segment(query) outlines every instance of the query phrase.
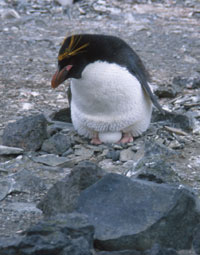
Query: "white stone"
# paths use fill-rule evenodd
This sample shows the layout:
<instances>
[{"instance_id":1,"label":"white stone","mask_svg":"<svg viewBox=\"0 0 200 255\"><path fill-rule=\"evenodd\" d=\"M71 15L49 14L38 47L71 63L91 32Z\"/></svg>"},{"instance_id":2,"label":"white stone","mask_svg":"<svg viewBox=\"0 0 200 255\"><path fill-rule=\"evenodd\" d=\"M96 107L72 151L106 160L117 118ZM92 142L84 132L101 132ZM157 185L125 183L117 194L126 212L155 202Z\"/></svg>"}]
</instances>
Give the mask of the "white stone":
<instances>
[{"instance_id":1,"label":"white stone","mask_svg":"<svg viewBox=\"0 0 200 255\"><path fill-rule=\"evenodd\" d=\"M65 6L73 4L73 0L56 0L60 5Z\"/></svg>"},{"instance_id":2,"label":"white stone","mask_svg":"<svg viewBox=\"0 0 200 255\"><path fill-rule=\"evenodd\" d=\"M9 19L14 18L19 19L20 17L19 13L17 12L13 9L7 9L6 11L2 13L2 18L5 19Z\"/></svg>"},{"instance_id":3,"label":"white stone","mask_svg":"<svg viewBox=\"0 0 200 255\"><path fill-rule=\"evenodd\" d=\"M29 103L23 103L22 106L22 110L29 110L33 108L34 107L33 104Z\"/></svg>"}]
</instances>

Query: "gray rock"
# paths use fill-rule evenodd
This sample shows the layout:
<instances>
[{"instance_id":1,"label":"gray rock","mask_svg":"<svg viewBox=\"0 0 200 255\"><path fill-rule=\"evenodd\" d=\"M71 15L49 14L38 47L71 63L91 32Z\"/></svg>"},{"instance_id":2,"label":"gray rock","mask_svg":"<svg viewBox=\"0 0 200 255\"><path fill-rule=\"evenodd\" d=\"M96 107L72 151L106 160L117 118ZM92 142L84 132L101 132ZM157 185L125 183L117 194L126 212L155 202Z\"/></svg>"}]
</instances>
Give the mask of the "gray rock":
<instances>
[{"instance_id":1,"label":"gray rock","mask_svg":"<svg viewBox=\"0 0 200 255\"><path fill-rule=\"evenodd\" d=\"M192 242L193 246L194 251L195 249L196 254L200 255L198 254L200 254L200 223L196 228L194 232L193 243Z\"/></svg>"},{"instance_id":2,"label":"gray rock","mask_svg":"<svg viewBox=\"0 0 200 255\"><path fill-rule=\"evenodd\" d=\"M152 115L152 122L157 122L162 125L166 126L170 126L176 128L181 129L187 132L192 131L194 127L194 117L189 114L184 114L180 113L170 112L165 111L165 115L162 114L155 110Z\"/></svg>"},{"instance_id":3,"label":"gray rock","mask_svg":"<svg viewBox=\"0 0 200 255\"><path fill-rule=\"evenodd\" d=\"M37 213L41 214L43 212L37 208L36 209L36 204L32 203L18 202L14 202L9 204L5 207L4 205L4 209L6 209L18 212L18 213L29 212Z\"/></svg>"},{"instance_id":4,"label":"gray rock","mask_svg":"<svg viewBox=\"0 0 200 255\"><path fill-rule=\"evenodd\" d=\"M172 81L173 88L174 86L178 92L180 92L185 88L187 87L188 83L189 83L187 78L179 76L175 77L174 77Z\"/></svg>"},{"instance_id":5,"label":"gray rock","mask_svg":"<svg viewBox=\"0 0 200 255\"><path fill-rule=\"evenodd\" d=\"M144 255L144 253L136 250L123 250L121 251L100 251L95 254L99 255Z\"/></svg>"},{"instance_id":6,"label":"gray rock","mask_svg":"<svg viewBox=\"0 0 200 255\"><path fill-rule=\"evenodd\" d=\"M195 11L193 12L192 13L192 17L194 17L198 19L200 19L200 11ZM200 82L199 85L200 87Z\"/></svg>"},{"instance_id":7,"label":"gray rock","mask_svg":"<svg viewBox=\"0 0 200 255\"><path fill-rule=\"evenodd\" d=\"M199 89L200 87L200 76L198 77L193 79L193 81L191 87L193 89ZM199 11L199 15L200 17L200 13Z\"/></svg>"},{"instance_id":8,"label":"gray rock","mask_svg":"<svg viewBox=\"0 0 200 255\"><path fill-rule=\"evenodd\" d=\"M162 86L160 87L159 87L153 92L160 98L173 98L178 94L176 93L181 91L177 91L175 87L171 86L170 87Z\"/></svg>"},{"instance_id":9,"label":"gray rock","mask_svg":"<svg viewBox=\"0 0 200 255\"><path fill-rule=\"evenodd\" d=\"M145 251L144 255L178 255L177 251L175 249L171 248L164 248L157 244L154 244L152 248L149 250Z\"/></svg>"},{"instance_id":10,"label":"gray rock","mask_svg":"<svg viewBox=\"0 0 200 255\"><path fill-rule=\"evenodd\" d=\"M69 156L70 155L74 153L72 152L74 152L72 148L70 148L65 152L64 152L62 156L65 157Z\"/></svg>"},{"instance_id":11,"label":"gray rock","mask_svg":"<svg viewBox=\"0 0 200 255\"><path fill-rule=\"evenodd\" d=\"M73 4L73 0L56 0L56 2L57 2L62 6L68 6L72 4Z\"/></svg>"},{"instance_id":12,"label":"gray rock","mask_svg":"<svg viewBox=\"0 0 200 255\"><path fill-rule=\"evenodd\" d=\"M15 192L16 193L22 193L20 192L28 193L32 194L36 192L41 192L45 190L46 188L45 184L44 183L41 179L30 172L30 171L23 169L17 173L13 174L10 175L1 180L0 185L0 200L2 200L8 195Z\"/></svg>"},{"instance_id":13,"label":"gray rock","mask_svg":"<svg viewBox=\"0 0 200 255\"><path fill-rule=\"evenodd\" d=\"M56 154L61 155L65 152L70 148L72 144L70 143L72 142L70 137L66 135L58 133L54 135L47 140L45 140L43 144L41 149L46 152L53 154Z\"/></svg>"},{"instance_id":14,"label":"gray rock","mask_svg":"<svg viewBox=\"0 0 200 255\"><path fill-rule=\"evenodd\" d=\"M77 156L81 157L83 161L84 160L89 160L93 155L94 151L91 149L83 147L85 146L79 145L75 145L74 149L75 148L74 154Z\"/></svg>"},{"instance_id":15,"label":"gray rock","mask_svg":"<svg viewBox=\"0 0 200 255\"><path fill-rule=\"evenodd\" d=\"M120 152L120 161L125 162L129 160L133 160L134 158L135 153L133 151L131 147L127 148L129 149L125 149Z\"/></svg>"},{"instance_id":16,"label":"gray rock","mask_svg":"<svg viewBox=\"0 0 200 255\"><path fill-rule=\"evenodd\" d=\"M0 145L0 155L17 155L22 154L24 150L20 148L13 147L3 146L5 145Z\"/></svg>"},{"instance_id":17,"label":"gray rock","mask_svg":"<svg viewBox=\"0 0 200 255\"><path fill-rule=\"evenodd\" d=\"M178 255L178 254L175 249L169 248L163 248L158 245L155 244L150 250L147 250L143 252L136 250L131 250L113 251L103 251L97 252L97 255Z\"/></svg>"},{"instance_id":18,"label":"gray rock","mask_svg":"<svg viewBox=\"0 0 200 255\"><path fill-rule=\"evenodd\" d=\"M74 131L74 127L73 127L72 123L63 122L59 121L53 121L53 123L47 127L47 132L49 136L51 136L57 133L62 130L66 131L64 132L69 131L67 132L71 131Z\"/></svg>"},{"instance_id":19,"label":"gray rock","mask_svg":"<svg viewBox=\"0 0 200 255\"><path fill-rule=\"evenodd\" d=\"M40 115L35 115L27 117L25 117L13 123L9 123L5 129L4 128L3 138L2 136L3 145L22 148L26 150L36 151L36 150L40 149L41 146L43 142L47 137L47 133L46 129L47 125L47 122L45 118L42 114L38 114Z\"/></svg>"},{"instance_id":20,"label":"gray rock","mask_svg":"<svg viewBox=\"0 0 200 255\"><path fill-rule=\"evenodd\" d=\"M66 177L62 180L58 182L49 190L47 194L42 201L38 204L38 208L41 209L46 216L53 215L60 213L68 213L74 211L77 205L77 200L79 195L81 191L85 189L99 180L104 174L103 170L95 164L86 161L79 164L78 166L74 167L70 175Z\"/></svg>"},{"instance_id":21,"label":"gray rock","mask_svg":"<svg viewBox=\"0 0 200 255\"><path fill-rule=\"evenodd\" d=\"M33 193L38 192L36 193L44 192L42 191L46 190L46 186L43 181L43 180L33 174L32 172L25 169L22 169L22 170L18 172L7 177L9 181L13 180L12 191L13 192L18 192Z\"/></svg>"},{"instance_id":22,"label":"gray rock","mask_svg":"<svg viewBox=\"0 0 200 255\"><path fill-rule=\"evenodd\" d=\"M65 108L58 110L59 111L53 113L50 117L53 121L57 121L64 122L72 123L71 117L70 108Z\"/></svg>"},{"instance_id":23,"label":"gray rock","mask_svg":"<svg viewBox=\"0 0 200 255\"><path fill-rule=\"evenodd\" d=\"M38 163L41 163L45 165L56 167L56 166L63 167L70 167L72 163L72 160L71 160L66 157L60 157L56 155L52 154L48 154L44 155L31 158L34 159L32 160Z\"/></svg>"},{"instance_id":24,"label":"gray rock","mask_svg":"<svg viewBox=\"0 0 200 255\"><path fill-rule=\"evenodd\" d=\"M157 157L166 159L176 154L172 149L170 149L164 145L156 142L152 139L150 140L145 142L145 150L144 157L150 157L155 156Z\"/></svg>"},{"instance_id":25,"label":"gray rock","mask_svg":"<svg viewBox=\"0 0 200 255\"><path fill-rule=\"evenodd\" d=\"M89 221L95 228L95 246L101 250L121 250L130 249L143 250L150 249L155 242L162 246L177 249L189 249L191 245L192 231L200 220L200 213L197 208L197 199L194 195L184 188L177 188L164 184L159 184L138 180L133 181L126 177L115 174L108 174L99 181L85 190L81 192L78 203L77 211L88 215Z\"/></svg>"},{"instance_id":26,"label":"gray rock","mask_svg":"<svg viewBox=\"0 0 200 255\"><path fill-rule=\"evenodd\" d=\"M0 180L0 201L4 199L8 194L10 194L11 191L12 193L12 183L10 181L6 180L2 180L1 182Z\"/></svg>"},{"instance_id":27,"label":"gray rock","mask_svg":"<svg viewBox=\"0 0 200 255\"><path fill-rule=\"evenodd\" d=\"M169 183L167 184L175 183L179 183L180 179L175 170L175 168L176 168L174 164L170 163L170 158L177 154L173 151L174 150L169 149L164 145L163 144L155 143L154 141L150 140L145 143L145 150L144 157L139 160L137 164L133 167L132 172L132 178L137 178L158 183Z\"/></svg>"},{"instance_id":28,"label":"gray rock","mask_svg":"<svg viewBox=\"0 0 200 255\"><path fill-rule=\"evenodd\" d=\"M158 157L144 157L137 163L133 170L134 174L130 177L134 179L137 178L144 180L151 181L158 183L167 183L169 184L176 183L176 184L180 182L180 179L175 170L175 166Z\"/></svg>"},{"instance_id":29,"label":"gray rock","mask_svg":"<svg viewBox=\"0 0 200 255\"><path fill-rule=\"evenodd\" d=\"M174 78L172 82L174 86L178 87L180 90L181 92L182 90L182 89L186 87L194 89L200 88L200 76L198 75L199 76L195 76L187 78L179 76Z\"/></svg>"},{"instance_id":30,"label":"gray rock","mask_svg":"<svg viewBox=\"0 0 200 255\"><path fill-rule=\"evenodd\" d=\"M66 254L75 255L92 255L93 239L94 228L90 225L85 217L81 215L73 213L75 214L63 215L57 215L56 217L44 220L26 230L24 237L2 238L0 238L0 254L9 255L11 254L14 255L22 254L27 255L44 254L48 255L62 255Z\"/></svg>"},{"instance_id":31,"label":"gray rock","mask_svg":"<svg viewBox=\"0 0 200 255\"><path fill-rule=\"evenodd\" d=\"M117 150L110 149L106 155L106 158L111 159L114 161L118 161L120 157L120 152L121 151Z\"/></svg>"},{"instance_id":32,"label":"gray rock","mask_svg":"<svg viewBox=\"0 0 200 255\"><path fill-rule=\"evenodd\" d=\"M5 10L2 14L2 18L5 19L11 19L15 18L16 19L20 19L20 15L19 14L16 10L12 9L9 9Z\"/></svg>"}]
</instances>

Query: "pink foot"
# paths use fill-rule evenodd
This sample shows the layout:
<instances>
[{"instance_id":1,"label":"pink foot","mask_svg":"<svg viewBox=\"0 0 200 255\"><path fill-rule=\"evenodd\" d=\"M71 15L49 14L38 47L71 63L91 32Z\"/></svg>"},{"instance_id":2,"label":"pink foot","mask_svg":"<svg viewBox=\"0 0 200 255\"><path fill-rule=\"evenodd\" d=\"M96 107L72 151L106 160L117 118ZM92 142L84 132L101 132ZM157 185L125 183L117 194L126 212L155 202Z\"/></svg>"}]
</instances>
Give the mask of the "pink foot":
<instances>
[{"instance_id":1,"label":"pink foot","mask_svg":"<svg viewBox=\"0 0 200 255\"><path fill-rule=\"evenodd\" d=\"M129 133L124 133L123 136L119 142L116 143L120 144L118 143L124 143L122 144L133 142L133 140L134 140L132 135Z\"/></svg>"},{"instance_id":2,"label":"pink foot","mask_svg":"<svg viewBox=\"0 0 200 255\"><path fill-rule=\"evenodd\" d=\"M95 132L92 139L91 140L91 144L99 145L102 144L102 143L99 138L98 135L98 134L99 133Z\"/></svg>"},{"instance_id":3,"label":"pink foot","mask_svg":"<svg viewBox=\"0 0 200 255\"><path fill-rule=\"evenodd\" d=\"M100 138L92 138L91 143L92 144L98 145L103 143L98 139Z\"/></svg>"}]
</instances>

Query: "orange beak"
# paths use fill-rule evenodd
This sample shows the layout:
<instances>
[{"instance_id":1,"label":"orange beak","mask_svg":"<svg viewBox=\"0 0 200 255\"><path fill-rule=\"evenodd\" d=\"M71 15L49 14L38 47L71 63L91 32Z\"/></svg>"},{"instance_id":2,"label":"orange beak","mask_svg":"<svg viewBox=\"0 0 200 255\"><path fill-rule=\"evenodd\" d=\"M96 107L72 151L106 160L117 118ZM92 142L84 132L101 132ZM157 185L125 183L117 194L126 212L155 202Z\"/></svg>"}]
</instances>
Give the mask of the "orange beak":
<instances>
[{"instance_id":1,"label":"orange beak","mask_svg":"<svg viewBox=\"0 0 200 255\"><path fill-rule=\"evenodd\" d=\"M56 72L53 76L51 82L51 86L52 88L56 88L67 79L67 76L69 71L72 67L72 65L69 65L65 67L60 71L56 71Z\"/></svg>"}]
</instances>

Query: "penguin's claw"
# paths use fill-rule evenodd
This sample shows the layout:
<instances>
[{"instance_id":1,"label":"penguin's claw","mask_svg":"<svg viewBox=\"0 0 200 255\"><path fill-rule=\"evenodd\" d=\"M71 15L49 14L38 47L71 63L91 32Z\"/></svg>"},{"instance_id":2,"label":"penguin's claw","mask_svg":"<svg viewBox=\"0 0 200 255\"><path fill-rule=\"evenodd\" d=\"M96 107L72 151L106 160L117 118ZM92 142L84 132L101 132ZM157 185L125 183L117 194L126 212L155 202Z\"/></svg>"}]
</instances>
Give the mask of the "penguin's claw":
<instances>
[{"instance_id":1,"label":"penguin's claw","mask_svg":"<svg viewBox=\"0 0 200 255\"><path fill-rule=\"evenodd\" d=\"M123 144L133 142L133 140L134 140L132 135L130 134L132 133L124 133L122 139L121 137L120 141L116 142L119 144L122 143Z\"/></svg>"},{"instance_id":2,"label":"penguin's claw","mask_svg":"<svg viewBox=\"0 0 200 255\"><path fill-rule=\"evenodd\" d=\"M91 141L91 144L98 145L102 144L102 143L99 138L98 133L99 132L94 132L93 137Z\"/></svg>"},{"instance_id":3,"label":"penguin's claw","mask_svg":"<svg viewBox=\"0 0 200 255\"><path fill-rule=\"evenodd\" d=\"M91 143L91 144L98 145L102 144L102 142L98 139L100 138L92 138Z\"/></svg>"}]
</instances>

